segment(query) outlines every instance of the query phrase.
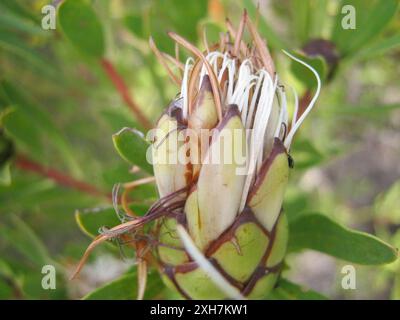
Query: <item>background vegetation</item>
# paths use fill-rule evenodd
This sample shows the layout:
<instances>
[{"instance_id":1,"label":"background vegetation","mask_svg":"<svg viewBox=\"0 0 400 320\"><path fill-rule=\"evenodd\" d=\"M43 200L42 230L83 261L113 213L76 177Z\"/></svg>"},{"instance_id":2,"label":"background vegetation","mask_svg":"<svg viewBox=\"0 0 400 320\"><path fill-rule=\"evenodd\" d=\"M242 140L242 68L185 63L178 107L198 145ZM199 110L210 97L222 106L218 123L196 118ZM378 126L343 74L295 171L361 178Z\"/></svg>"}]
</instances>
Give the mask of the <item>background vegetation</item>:
<instances>
[{"instance_id":1,"label":"background vegetation","mask_svg":"<svg viewBox=\"0 0 400 320\"><path fill-rule=\"evenodd\" d=\"M251 0L167 1L98 0L88 1L68 0L71 4L58 14L56 31L41 29L42 9L50 1L34 0L1 0L0 6L0 299L77 299L89 293L89 298L135 298L135 274L132 251L108 244L97 248L79 278L73 281L67 280L98 227L118 223L109 200L114 183L132 181L141 174L132 172L131 164L121 159L113 146L112 135L123 127L134 127L144 131L147 119L152 124L177 91L149 48L147 39L151 34L160 49L173 54L173 43L165 33L173 29L201 47L202 28L206 26L208 38L217 40L227 17L236 24L244 7L254 19L257 7ZM323 90L316 107L301 130L292 150L295 164L284 207L291 220L305 212L319 212L344 225L376 235L396 247L400 247L400 109L400 17L397 0L349 1L327 0L260 1L259 31L269 42L281 78L296 88L304 102L314 88L308 74L292 65L280 49L293 50L305 49L302 56L310 55L316 47L311 40L323 38L336 46L328 50L333 60L320 55L308 57L323 79ZM400 266L398 262L383 266L368 267L355 264L357 275L357 290L343 290L341 268L348 263L313 250L289 253L286 278L333 298L400 299ZM42 290L42 268L46 264L54 264L57 270L57 290ZM143 213L156 196L153 188L144 188L131 195L136 205ZM357 30L342 30L343 4L353 4L357 13ZM168 297L158 278L151 274L146 298ZM282 284L290 293L295 291L290 282ZM115 281L102 289L91 292L111 281Z\"/></svg>"}]
</instances>

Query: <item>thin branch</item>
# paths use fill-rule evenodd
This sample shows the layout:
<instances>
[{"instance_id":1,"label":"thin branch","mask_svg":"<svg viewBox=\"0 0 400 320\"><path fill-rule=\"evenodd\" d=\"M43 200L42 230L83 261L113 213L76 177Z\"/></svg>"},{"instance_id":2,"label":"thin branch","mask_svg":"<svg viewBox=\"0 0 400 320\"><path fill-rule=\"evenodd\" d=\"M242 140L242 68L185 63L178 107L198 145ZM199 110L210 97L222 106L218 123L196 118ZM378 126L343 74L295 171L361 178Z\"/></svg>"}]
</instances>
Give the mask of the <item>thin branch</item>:
<instances>
[{"instance_id":1,"label":"thin branch","mask_svg":"<svg viewBox=\"0 0 400 320\"><path fill-rule=\"evenodd\" d=\"M143 113L140 108L137 104L133 99L129 92L128 88L124 81L115 68L111 62L105 58L102 58L100 62L105 72L114 85L124 101L134 114L140 123L144 128L149 129L153 127L152 123L150 121Z\"/></svg>"},{"instance_id":2,"label":"thin branch","mask_svg":"<svg viewBox=\"0 0 400 320\"><path fill-rule=\"evenodd\" d=\"M52 180L61 186L66 187L80 191L94 196L98 196L105 197L109 200L111 200L111 195L98 189L97 187L82 181L76 179L70 176L55 169L46 167L30 159L23 155L17 155L15 163L17 168L21 170L26 171L32 172L45 177Z\"/></svg>"}]
</instances>

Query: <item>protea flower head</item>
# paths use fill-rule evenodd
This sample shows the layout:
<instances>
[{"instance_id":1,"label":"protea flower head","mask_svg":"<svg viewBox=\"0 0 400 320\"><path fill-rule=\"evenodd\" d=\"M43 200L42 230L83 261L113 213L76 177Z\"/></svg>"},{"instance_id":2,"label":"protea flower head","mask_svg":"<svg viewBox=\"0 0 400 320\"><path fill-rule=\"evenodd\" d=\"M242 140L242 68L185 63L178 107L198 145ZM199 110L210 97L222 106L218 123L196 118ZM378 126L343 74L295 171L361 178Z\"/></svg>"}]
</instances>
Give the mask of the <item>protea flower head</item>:
<instances>
[{"instance_id":1,"label":"protea flower head","mask_svg":"<svg viewBox=\"0 0 400 320\"><path fill-rule=\"evenodd\" d=\"M160 198L143 217L133 218L99 236L88 249L85 256L100 242L118 236L129 234L151 221L155 222L150 232L155 240L152 244L152 262L156 264L166 284L188 299L262 298L272 289L280 273L288 239L288 227L282 204L292 162L289 152L293 137L316 101L320 87L320 80L314 69L287 53L292 58L311 70L317 78L318 85L316 94L308 106L299 111L296 93L290 122L285 90L280 80L267 46L245 12L236 31L228 21L228 32L222 36L219 43L210 46L205 40L205 51L201 51L177 34L169 32L169 36L193 55L183 65L177 59L160 52L151 39L150 45L171 76L172 80L180 86L179 93L159 119L152 133L151 160L153 164L155 180ZM246 26L252 39L251 43L245 44L243 37ZM169 67L171 62L181 69L181 76L176 75Z\"/></svg>"}]
</instances>

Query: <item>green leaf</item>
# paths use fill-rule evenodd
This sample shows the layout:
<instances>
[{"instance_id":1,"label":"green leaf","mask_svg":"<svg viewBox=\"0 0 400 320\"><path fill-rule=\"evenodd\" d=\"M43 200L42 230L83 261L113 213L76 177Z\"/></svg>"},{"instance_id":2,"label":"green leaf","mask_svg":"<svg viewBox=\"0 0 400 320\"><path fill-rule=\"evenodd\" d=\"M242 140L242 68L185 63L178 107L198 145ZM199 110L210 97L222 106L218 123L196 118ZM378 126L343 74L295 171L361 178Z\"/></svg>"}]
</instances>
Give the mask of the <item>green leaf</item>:
<instances>
[{"instance_id":1,"label":"green leaf","mask_svg":"<svg viewBox=\"0 0 400 320\"><path fill-rule=\"evenodd\" d=\"M2 232L0 233L0 237L24 256L30 260L33 264L38 266L42 266L46 264L56 264L51 258L46 248L42 242L37 236L33 230L22 220L16 216L12 216L10 219L11 221L11 225L1 225Z\"/></svg>"},{"instance_id":2,"label":"green leaf","mask_svg":"<svg viewBox=\"0 0 400 320\"><path fill-rule=\"evenodd\" d=\"M400 108L400 104L376 105L343 105L326 107L324 112L320 114L327 117L338 116L357 116L370 117L374 119L381 115L386 116L391 112Z\"/></svg>"},{"instance_id":3,"label":"green leaf","mask_svg":"<svg viewBox=\"0 0 400 320\"><path fill-rule=\"evenodd\" d=\"M281 278L278 282L275 289L268 295L267 299L274 300L327 300L327 297L313 290L303 288L303 287L288 280L283 278Z\"/></svg>"},{"instance_id":4,"label":"green leaf","mask_svg":"<svg viewBox=\"0 0 400 320\"><path fill-rule=\"evenodd\" d=\"M43 29L42 29L31 21L21 18L14 14L9 11L0 11L0 29L6 29L14 31L16 30L24 32L28 34L35 35L44 36L46 35Z\"/></svg>"},{"instance_id":5,"label":"green leaf","mask_svg":"<svg viewBox=\"0 0 400 320\"><path fill-rule=\"evenodd\" d=\"M276 33L272 27L267 23L264 17L260 16L258 30L261 36L267 40L268 45L275 49L280 49L289 48L288 44L284 41L282 37ZM244 6L247 10L250 17L254 19L256 15L257 9L254 2L251 0L244 0Z\"/></svg>"},{"instance_id":6,"label":"green leaf","mask_svg":"<svg viewBox=\"0 0 400 320\"><path fill-rule=\"evenodd\" d=\"M152 0L142 4L137 4L137 11L129 14L125 21L127 28L136 36L144 39L147 41L150 35L153 37L155 42L160 50L172 54L174 51L174 42L167 36L166 31L175 31L192 42L196 42L198 38L198 24L207 14L207 1L191 1L171 0L167 1L161 0Z\"/></svg>"},{"instance_id":7,"label":"green leaf","mask_svg":"<svg viewBox=\"0 0 400 320\"><path fill-rule=\"evenodd\" d=\"M82 211L78 209L75 213L75 218L78 225L82 231L90 237L95 238L99 233L99 229L103 227L113 227L121 223L116 214L113 208L96 208Z\"/></svg>"},{"instance_id":8,"label":"green leaf","mask_svg":"<svg viewBox=\"0 0 400 320\"><path fill-rule=\"evenodd\" d=\"M391 294L391 299L394 300L400 300L400 273L398 273L395 275L394 282Z\"/></svg>"},{"instance_id":9,"label":"green leaf","mask_svg":"<svg viewBox=\"0 0 400 320\"><path fill-rule=\"evenodd\" d=\"M9 81L3 80L0 84L0 95L3 95L5 100L8 100L9 104L13 106L17 112L21 114L16 116L19 117L19 124L23 121L29 121L29 127L34 129L30 130L31 132L36 131L35 135L39 136L40 134L50 139L54 146L65 160L70 169L75 175L79 176L81 175L81 171L76 159L68 143L65 138L65 134L56 125L47 113L31 99L32 98ZM19 134L16 129L13 133L23 139L22 134ZM30 139L29 134L24 139ZM39 141L36 146L39 147L40 143ZM23 129L23 126L18 128Z\"/></svg>"},{"instance_id":10,"label":"green leaf","mask_svg":"<svg viewBox=\"0 0 400 320\"><path fill-rule=\"evenodd\" d=\"M2 0L0 4L1 10L6 10L14 13L16 16L30 20L38 24L40 23L40 17L31 10L31 6L25 1L17 0Z\"/></svg>"},{"instance_id":11,"label":"green leaf","mask_svg":"<svg viewBox=\"0 0 400 320\"><path fill-rule=\"evenodd\" d=\"M112 131L115 132L119 130L123 127L128 127L137 128L138 124L133 120L132 121L131 113L130 113L125 109L127 108L119 109L112 109L108 108L106 109L100 111L102 112L100 112L102 116L109 125Z\"/></svg>"},{"instance_id":12,"label":"green leaf","mask_svg":"<svg viewBox=\"0 0 400 320\"><path fill-rule=\"evenodd\" d=\"M97 289L83 297L84 300L129 300L133 300L137 299L137 274L135 269L135 271L124 275L117 279ZM148 274L146 289L144 299L153 299L157 297L164 288L164 286L158 273L153 271Z\"/></svg>"},{"instance_id":13,"label":"green leaf","mask_svg":"<svg viewBox=\"0 0 400 320\"><path fill-rule=\"evenodd\" d=\"M118 217L113 207L104 207L102 208L94 208L82 210L75 210L75 219L81 231L87 235L92 238L96 237L99 233L99 230L104 227L111 228L120 224L121 222ZM150 206L150 204L143 203L144 196L141 201L141 203L137 203L129 205L131 210L138 215L142 215L145 214Z\"/></svg>"},{"instance_id":14,"label":"green leaf","mask_svg":"<svg viewBox=\"0 0 400 320\"><path fill-rule=\"evenodd\" d=\"M369 46L362 50L357 54L357 58L362 59L368 59L377 56L385 54L386 52L394 49L400 47L400 33L389 37L385 38Z\"/></svg>"},{"instance_id":15,"label":"green leaf","mask_svg":"<svg viewBox=\"0 0 400 320\"><path fill-rule=\"evenodd\" d=\"M13 34L4 32L0 32L0 48L4 49L4 50L9 52L13 55L17 56L24 60L34 67L39 72L43 74L48 76L53 79L58 79L57 68L54 64L49 64L37 50L32 49L32 45L27 43L22 40L17 36Z\"/></svg>"},{"instance_id":16,"label":"green leaf","mask_svg":"<svg viewBox=\"0 0 400 320\"><path fill-rule=\"evenodd\" d=\"M309 140L301 139L303 140L296 140L291 151L292 156L293 154L294 165L296 169L305 169L320 164L324 159L323 155Z\"/></svg>"},{"instance_id":17,"label":"green leaf","mask_svg":"<svg viewBox=\"0 0 400 320\"><path fill-rule=\"evenodd\" d=\"M342 55L348 55L353 54L381 32L390 21L396 12L398 4L398 0L372 0L368 1L362 0L343 0L339 5L335 25L333 30L332 37ZM350 5L354 7L356 14L356 29L343 29L342 24L342 20L345 14L340 13L344 5Z\"/></svg>"},{"instance_id":18,"label":"green leaf","mask_svg":"<svg viewBox=\"0 0 400 320\"><path fill-rule=\"evenodd\" d=\"M316 250L347 261L363 265L376 265L389 263L395 261L398 256L397 250L376 237L366 233L351 230L340 225L323 215L319 214L305 214L294 220L289 226L290 234L290 238L288 246L288 251L295 251L306 248Z\"/></svg>"},{"instance_id":19,"label":"green leaf","mask_svg":"<svg viewBox=\"0 0 400 320\"><path fill-rule=\"evenodd\" d=\"M148 149L150 145L144 138L143 134L138 130L125 127L115 134L113 135L113 139L114 145L116 149L122 158L131 163L138 166L147 172L153 175L153 169L151 164L147 160L146 154Z\"/></svg>"},{"instance_id":20,"label":"green leaf","mask_svg":"<svg viewBox=\"0 0 400 320\"><path fill-rule=\"evenodd\" d=\"M383 224L387 224L400 225L400 180L396 181L390 188L383 193L379 195L375 201L374 208L375 221Z\"/></svg>"},{"instance_id":21,"label":"green leaf","mask_svg":"<svg viewBox=\"0 0 400 320\"><path fill-rule=\"evenodd\" d=\"M146 38L145 34L146 35L144 27L143 18L140 14L136 14L135 13L125 16L124 21L125 26L135 35L140 38Z\"/></svg>"},{"instance_id":22,"label":"green leaf","mask_svg":"<svg viewBox=\"0 0 400 320\"><path fill-rule=\"evenodd\" d=\"M311 19L312 11L310 10L311 2L310 0L293 0L291 8L292 8L291 20L293 25L293 30L296 35L297 39L299 39L301 45L304 45L308 40L311 27Z\"/></svg>"},{"instance_id":23,"label":"green leaf","mask_svg":"<svg viewBox=\"0 0 400 320\"><path fill-rule=\"evenodd\" d=\"M203 19L199 24L199 29L201 30L205 30L208 43L216 43L219 41L220 33L225 31L220 25L214 22L210 19Z\"/></svg>"},{"instance_id":24,"label":"green leaf","mask_svg":"<svg viewBox=\"0 0 400 320\"><path fill-rule=\"evenodd\" d=\"M311 89L317 87L317 82L315 76L312 71L307 68L303 65L295 61L291 61L291 71L295 77L303 83L306 87ZM317 56L309 57L298 51L294 52L292 50L291 54L292 54L299 59L303 61L312 67L313 67L320 77L322 82L326 78L328 69L326 62L322 56Z\"/></svg>"},{"instance_id":25,"label":"green leaf","mask_svg":"<svg viewBox=\"0 0 400 320\"><path fill-rule=\"evenodd\" d=\"M66 36L77 49L83 53L94 57L99 58L104 55L105 45L104 35L100 19L97 16L91 5L82 0L66 0L59 6L58 13L58 20Z\"/></svg>"},{"instance_id":26,"label":"green leaf","mask_svg":"<svg viewBox=\"0 0 400 320\"><path fill-rule=\"evenodd\" d=\"M1 120L5 129L9 136L11 136L17 142L17 146L28 152L29 154L38 159L43 153L43 147L42 142L40 138L40 132L35 124L31 120L27 115L14 109L9 108L8 110L1 115Z\"/></svg>"}]
</instances>

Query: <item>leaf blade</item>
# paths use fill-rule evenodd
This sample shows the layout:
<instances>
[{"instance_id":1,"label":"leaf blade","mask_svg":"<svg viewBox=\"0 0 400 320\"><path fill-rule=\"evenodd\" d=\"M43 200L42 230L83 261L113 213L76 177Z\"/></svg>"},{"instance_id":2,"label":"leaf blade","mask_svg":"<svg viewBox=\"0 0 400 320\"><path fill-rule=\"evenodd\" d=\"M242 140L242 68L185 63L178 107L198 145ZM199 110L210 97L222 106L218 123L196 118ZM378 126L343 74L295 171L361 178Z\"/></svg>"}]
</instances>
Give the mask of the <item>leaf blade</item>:
<instances>
[{"instance_id":1,"label":"leaf blade","mask_svg":"<svg viewBox=\"0 0 400 320\"><path fill-rule=\"evenodd\" d=\"M148 173L153 174L153 168L151 164L147 160L146 154L148 149L150 145L144 138L143 134L138 130L125 127L115 134L112 137L115 148L123 159L133 164L138 166L144 170Z\"/></svg>"},{"instance_id":2,"label":"leaf blade","mask_svg":"<svg viewBox=\"0 0 400 320\"><path fill-rule=\"evenodd\" d=\"M398 254L395 249L376 237L369 234L357 231L351 230L340 225L323 215L311 213L302 215L291 223L289 227L290 233L290 238L288 246L288 251L296 251L300 249L312 249L351 262L363 265L378 265L392 262L397 259Z\"/></svg>"},{"instance_id":3,"label":"leaf blade","mask_svg":"<svg viewBox=\"0 0 400 320\"><path fill-rule=\"evenodd\" d=\"M104 55L105 47L105 41L102 26L100 20L91 6L80 0L66 0L59 6L58 13L59 22L66 36L70 41L81 53L98 58L102 57Z\"/></svg>"}]
</instances>

